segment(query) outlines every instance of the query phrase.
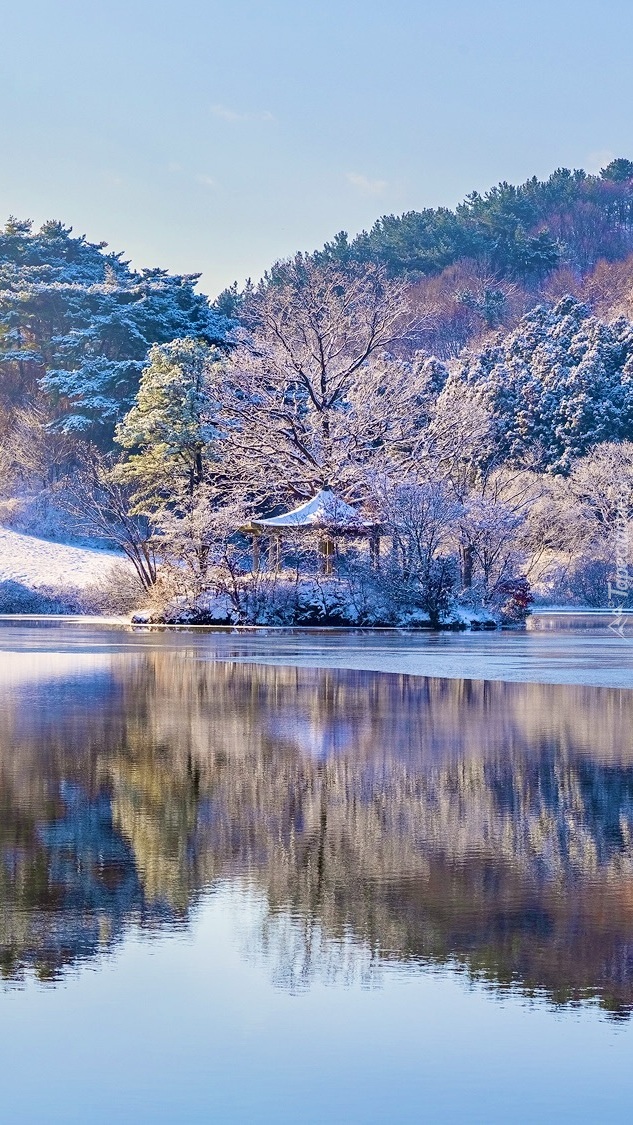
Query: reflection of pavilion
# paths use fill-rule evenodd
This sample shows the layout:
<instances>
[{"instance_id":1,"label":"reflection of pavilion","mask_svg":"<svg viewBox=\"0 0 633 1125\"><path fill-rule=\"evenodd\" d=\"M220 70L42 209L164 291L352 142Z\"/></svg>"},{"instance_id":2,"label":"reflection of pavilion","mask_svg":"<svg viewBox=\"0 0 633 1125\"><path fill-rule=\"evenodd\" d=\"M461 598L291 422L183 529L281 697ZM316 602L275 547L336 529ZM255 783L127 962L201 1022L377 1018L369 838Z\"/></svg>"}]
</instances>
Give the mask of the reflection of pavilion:
<instances>
[{"instance_id":1,"label":"reflection of pavilion","mask_svg":"<svg viewBox=\"0 0 633 1125\"><path fill-rule=\"evenodd\" d=\"M258 571L260 563L260 537L267 536L269 543L269 568L277 572L281 563L281 546L283 538L296 534L317 533L322 561L322 569L325 574L332 574L336 540L368 540L371 560L376 565L379 557L380 534L379 525L363 519L358 512L329 489L322 489L313 498L296 508L277 516L253 520L245 530L253 536L253 569Z\"/></svg>"},{"instance_id":2,"label":"reflection of pavilion","mask_svg":"<svg viewBox=\"0 0 633 1125\"><path fill-rule=\"evenodd\" d=\"M325 762L337 755L353 751L357 734L357 730L352 718L336 717L322 718L317 714L309 715L283 716L268 722L265 727L272 739L294 749L297 754L306 756L314 761Z\"/></svg>"}]
</instances>

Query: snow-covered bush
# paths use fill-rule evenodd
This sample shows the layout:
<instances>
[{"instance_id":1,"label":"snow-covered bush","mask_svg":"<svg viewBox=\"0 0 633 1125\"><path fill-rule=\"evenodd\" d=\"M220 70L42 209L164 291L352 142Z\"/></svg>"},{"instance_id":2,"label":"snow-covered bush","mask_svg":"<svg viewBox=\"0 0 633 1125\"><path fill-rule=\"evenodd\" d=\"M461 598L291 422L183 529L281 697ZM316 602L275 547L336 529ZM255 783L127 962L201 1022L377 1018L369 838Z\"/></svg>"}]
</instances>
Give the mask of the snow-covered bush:
<instances>
[{"instance_id":1,"label":"snow-covered bush","mask_svg":"<svg viewBox=\"0 0 633 1125\"><path fill-rule=\"evenodd\" d=\"M146 598L146 592L132 568L124 562L113 565L102 579L86 586L77 593L77 600L81 607L81 612L88 615L107 616L128 615L144 605Z\"/></svg>"},{"instance_id":2,"label":"snow-covered bush","mask_svg":"<svg viewBox=\"0 0 633 1125\"><path fill-rule=\"evenodd\" d=\"M142 606L145 599L145 593L131 570L126 565L115 565L100 581L79 587L74 585L41 585L35 588L11 579L0 581L0 614L55 615L121 616L129 614Z\"/></svg>"},{"instance_id":3,"label":"snow-covered bush","mask_svg":"<svg viewBox=\"0 0 633 1125\"><path fill-rule=\"evenodd\" d=\"M80 601L80 591L75 588L64 588L44 587L33 589L15 580L5 580L0 582L0 614L38 614L76 614L82 612Z\"/></svg>"}]
</instances>

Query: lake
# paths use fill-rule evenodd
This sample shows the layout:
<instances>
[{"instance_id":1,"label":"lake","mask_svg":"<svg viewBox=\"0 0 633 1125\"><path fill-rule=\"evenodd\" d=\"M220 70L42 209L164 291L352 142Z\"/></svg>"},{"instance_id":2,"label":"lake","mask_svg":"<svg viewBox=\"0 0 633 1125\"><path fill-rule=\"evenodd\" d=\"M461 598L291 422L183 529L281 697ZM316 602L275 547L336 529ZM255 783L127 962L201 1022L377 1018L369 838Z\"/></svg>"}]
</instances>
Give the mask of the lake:
<instances>
[{"instance_id":1,"label":"lake","mask_svg":"<svg viewBox=\"0 0 633 1125\"><path fill-rule=\"evenodd\" d=\"M18 1122L467 1122L616 1121L628 1115L633 1088L633 647L608 629L608 617L542 615L520 633L429 634L327 631L134 630L114 624L17 620L0 622L0 1118Z\"/></svg>"}]
</instances>

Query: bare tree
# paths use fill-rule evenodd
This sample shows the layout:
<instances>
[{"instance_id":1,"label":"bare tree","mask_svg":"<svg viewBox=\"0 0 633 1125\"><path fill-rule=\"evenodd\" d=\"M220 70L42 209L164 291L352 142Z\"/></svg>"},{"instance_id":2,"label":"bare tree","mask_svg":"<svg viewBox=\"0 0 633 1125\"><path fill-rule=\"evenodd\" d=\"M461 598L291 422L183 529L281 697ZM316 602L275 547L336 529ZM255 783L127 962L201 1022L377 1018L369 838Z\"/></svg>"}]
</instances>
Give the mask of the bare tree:
<instances>
[{"instance_id":1,"label":"bare tree","mask_svg":"<svg viewBox=\"0 0 633 1125\"><path fill-rule=\"evenodd\" d=\"M132 504L129 489L113 479L111 459L91 448L85 452L80 466L69 480L63 499L64 508L73 516L76 527L82 534L106 541L118 548L129 558L144 589L150 590L156 583L158 563L155 537L146 517L129 514Z\"/></svg>"},{"instance_id":2,"label":"bare tree","mask_svg":"<svg viewBox=\"0 0 633 1125\"><path fill-rule=\"evenodd\" d=\"M463 500L461 513L457 522L463 587L468 590L476 580L485 601L491 597L499 587L512 578L529 572L543 549L537 537L528 532L529 514L541 497L544 489L542 478L527 471L499 468L474 480L468 494Z\"/></svg>"},{"instance_id":3,"label":"bare tree","mask_svg":"<svg viewBox=\"0 0 633 1125\"><path fill-rule=\"evenodd\" d=\"M432 624L437 627L450 606L458 576L457 562L451 554L461 507L451 494L445 481L435 478L421 483L413 479L403 479L399 475L394 479L384 479L376 482L376 504L382 518L382 525L391 543L391 555L385 571L391 596L409 609L419 606L427 613Z\"/></svg>"},{"instance_id":4,"label":"bare tree","mask_svg":"<svg viewBox=\"0 0 633 1125\"><path fill-rule=\"evenodd\" d=\"M401 441L416 419L415 371L405 364L382 362L382 358L411 332L412 324L407 309L406 286L390 282L378 268L367 267L360 273L349 274L330 265L318 266L301 256L278 268L274 276L248 299L245 319L248 331L228 362L228 381L231 391L228 414L235 475L245 474L251 487L305 499L324 487L334 487L348 494L358 488L359 471L386 446Z\"/></svg>"}]
</instances>

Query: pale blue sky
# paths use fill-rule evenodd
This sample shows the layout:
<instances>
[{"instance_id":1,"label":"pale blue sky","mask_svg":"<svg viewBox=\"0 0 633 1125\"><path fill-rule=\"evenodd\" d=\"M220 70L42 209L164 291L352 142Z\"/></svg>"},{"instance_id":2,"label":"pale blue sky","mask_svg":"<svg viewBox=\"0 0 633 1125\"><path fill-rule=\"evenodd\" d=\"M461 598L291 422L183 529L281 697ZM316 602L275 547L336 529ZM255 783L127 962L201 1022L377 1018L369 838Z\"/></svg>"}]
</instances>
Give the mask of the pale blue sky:
<instances>
[{"instance_id":1,"label":"pale blue sky","mask_svg":"<svg viewBox=\"0 0 633 1125\"><path fill-rule=\"evenodd\" d=\"M354 234L382 214L442 204L452 206L473 188L483 190L501 179L520 181L535 173L542 177L559 165L596 170L614 155L633 156L632 73L633 5L619 0L529 0L522 4L489 0L454 0L450 3L404 0L330 0L309 4L288 0L91 0L29 0L22 4L4 2L2 14L0 215L61 219L89 237L125 251L135 264L204 272L202 287L213 295L234 278L257 277L275 259L300 248L313 249L342 228Z\"/></svg>"}]
</instances>

